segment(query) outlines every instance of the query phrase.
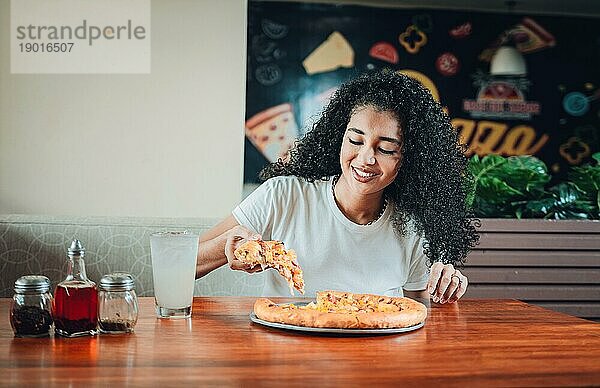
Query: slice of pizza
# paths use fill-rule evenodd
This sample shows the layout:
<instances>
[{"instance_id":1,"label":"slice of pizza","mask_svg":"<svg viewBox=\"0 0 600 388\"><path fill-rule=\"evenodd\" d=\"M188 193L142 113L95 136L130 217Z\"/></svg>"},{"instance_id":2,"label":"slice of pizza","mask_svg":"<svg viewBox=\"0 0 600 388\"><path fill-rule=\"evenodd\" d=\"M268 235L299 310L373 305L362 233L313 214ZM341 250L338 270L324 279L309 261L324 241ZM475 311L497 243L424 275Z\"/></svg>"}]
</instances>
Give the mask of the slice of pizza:
<instances>
[{"instance_id":1,"label":"slice of pizza","mask_svg":"<svg viewBox=\"0 0 600 388\"><path fill-rule=\"evenodd\" d=\"M285 159L289 150L293 145L295 139L298 135L298 128L294 117L292 105L288 103L284 103L267 109L254 115L245 122L245 133L250 142L257 148L269 162L275 162L280 158Z\"/></svg>"},{"instance_id":2,"label":"slice of pizza","mask_svg":"<svg viewBox=\"0 0 600 388\"><path fill-rule=\"evenodd\" d=\"M531 18L526 17L510 31L510 35L515 43L518 50L523 53L529 53L541 50L546 48L555 46L556 42L554 36Z\"/></svg>"},{"instance_id":3,"label":"slice of pizza","mask_svg":"<svg viewBox=\"0 0 600 388\"><path fill-rule=\"evenodd\" d=\"M502 32L502 33L491 46L485 49L479 56L479 60L483 61L490 62L499 47L509 42L515 45L518 51L526 54L538 51L547 48L556 46L556 41L554 36L531 18L524 17L521 22Z\"/></svg>"},{"instance_id":4,"label":"slice of pizza","mask_svg":"<svg viewBox=\"0 0 600 388\"><path fill-rule=\"evenodd\" d=\"M234 254L237 259L245 263L252 265L260 265L263 269L274 268L285 278L289 285L291 294L294 295L293 288L296 288L300 293L304 294L304 289L303 272L297 261L297 257L294 250L286 250L283 242L276 241L251 240L244 243L235 250Z\"/></svg>"}]
</instances>

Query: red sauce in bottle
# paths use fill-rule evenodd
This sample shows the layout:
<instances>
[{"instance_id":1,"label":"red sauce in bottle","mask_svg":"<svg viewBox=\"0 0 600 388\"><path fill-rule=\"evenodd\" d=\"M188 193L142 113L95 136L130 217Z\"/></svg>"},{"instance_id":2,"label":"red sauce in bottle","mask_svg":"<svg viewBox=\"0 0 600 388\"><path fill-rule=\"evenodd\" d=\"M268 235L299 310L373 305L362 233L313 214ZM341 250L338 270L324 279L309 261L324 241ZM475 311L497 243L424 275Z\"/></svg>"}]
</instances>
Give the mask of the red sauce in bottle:
<instances>
[{"instance_id":1,"label":"red sauce in bottle","mask_svg":"<svg viewBox=\"0 0 600 388\"><path fill-rule=\"evenodd\" d=\"M83 258L85 251L80 241L75 239L72 243L67 253L68 259L68 265L67 276L65 280L57 285L55 290L54 307L54 312L55 334L66 337L74 337L86 335L93 335L97 334L98 311L98 297L96 284L87 278L85 268L85 264Z\"/></svg>"},{"instance_id":2,"label":"red sauce in bottle","mask_svg":"<svg viewBox=\"0 0 600 388\"><path fill-rule=\"evenodd\" d=\"M56 288L55 292L54 307L54 314L55 330L62 331L58 334L68 334L83 333L96 330L98 316L97 311L98 305L97 290L96 286L82 285L73 285L59 284Z\"/></svg>"}]
</instances>

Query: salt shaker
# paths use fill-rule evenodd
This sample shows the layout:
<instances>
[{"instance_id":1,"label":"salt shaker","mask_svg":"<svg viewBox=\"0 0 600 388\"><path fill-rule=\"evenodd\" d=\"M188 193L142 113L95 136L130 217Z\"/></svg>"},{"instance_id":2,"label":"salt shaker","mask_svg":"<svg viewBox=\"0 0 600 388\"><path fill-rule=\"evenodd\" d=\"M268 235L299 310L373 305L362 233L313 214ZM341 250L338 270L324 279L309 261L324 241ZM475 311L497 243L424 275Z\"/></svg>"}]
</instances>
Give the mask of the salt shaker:
<instances>
[{"instance_id":1,"label":"salt shaker","mask_svg":"<svg viewBox=\"0 0 600 388\"><path fill-rule=\"evenodd\" d=\"M132 333L138 318L138 302L134 287L135 282L132 276L126 273L117 273L119 272L106 275L101 278L99 285L98 299L99 305L99 327L101 332L111 334L128 333Z\"/></svg>"},{"instance_id":2,"label":"salt shaker","mask_svg":"<svg viewBox=\"0 0 600 388\"><path fill-rule=\"evenodd\" d=\"M14 288L15 293L11 302L10 317L10 322L16 337L39 337L48 336L52 325L52 295L50 292L50 280L45 276L31 275L21 277L15 281Z\"/></svg>"}]
</instances>

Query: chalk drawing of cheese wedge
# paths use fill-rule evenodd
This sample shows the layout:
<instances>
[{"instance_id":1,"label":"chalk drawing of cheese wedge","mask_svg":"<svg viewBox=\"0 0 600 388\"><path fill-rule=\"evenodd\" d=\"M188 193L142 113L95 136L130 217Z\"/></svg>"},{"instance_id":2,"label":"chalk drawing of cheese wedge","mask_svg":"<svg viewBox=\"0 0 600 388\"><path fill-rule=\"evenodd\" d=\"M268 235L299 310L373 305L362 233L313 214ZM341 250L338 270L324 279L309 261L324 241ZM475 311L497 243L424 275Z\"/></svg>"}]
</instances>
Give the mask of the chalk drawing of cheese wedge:
<instances>
[{"instance_id":1,"label":"chalk drawing of cheese wedge","mask_svg":"<svg viewBox=\"0 0 600 388\"><path fill-rule=\"evenodd\" d=\"M341 67L349 68L354 66L354 59L355 53L351 46L341 33L334 31L331 35L312 52L305 59L302 63L308 75L336 70Z\"/></svg>"},{"instance_id":2,"label":"chalk drawing of cheese wedge","mask_svg":"<svg viewBox=\"0 0 600 388\"><path fill-rule=\"evenodd\" d=\"M280 158L285 159L288 151L292 146L298 134L298 128L294 117L292 105L288 103L274 106L256 114L245 122L245 133L247 137L251 142L265 157L270 162L275 162Z\"/></svg>"}]
</instances>

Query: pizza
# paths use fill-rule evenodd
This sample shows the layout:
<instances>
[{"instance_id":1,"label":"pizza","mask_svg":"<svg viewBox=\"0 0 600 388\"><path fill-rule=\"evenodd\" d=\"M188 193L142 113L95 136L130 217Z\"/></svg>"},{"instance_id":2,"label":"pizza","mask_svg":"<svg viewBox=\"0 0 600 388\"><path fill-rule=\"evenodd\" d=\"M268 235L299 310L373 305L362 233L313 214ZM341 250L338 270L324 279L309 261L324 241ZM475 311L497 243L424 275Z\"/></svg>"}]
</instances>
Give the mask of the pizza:
<instances>
[{"instance_id":1,"label":"pizza","mask_svg":"<svg viewBox=\"0 0 600 388\"><path fill-rule=\"evenodd\" d=\"M556 44L554 36L537 23L531 18L526 17L510 31L510 35L515 43L517 48L520 52L527 53L535 52L548 47L552 47Z\"/></svg>"},{"instance_id":2,"label":"pizza","mask_svg":"<svg viewBox=\"0 0 600 388\"><path fill-rule=\"evenodd\" d=\"M425 305L409 298L403 297L392 297L370 294L364 294L335 291L322 291L317 293L316 302L311 302L306 305L297 305L293 303L278 304L266 298L259 298L254 305L254 312L257 317L265 321L307 327L355 329L403 328L417 325L425 321L427 314L427 309Z\"/></svg>"},{"instance_id":3,"label":"pizza","mask_svg":"<svg viewBox=\"0 0 600 388\"><path fill-rule=\"evenodd\" d=\"M291 294L294 295L293 290L295 287L300 293L304 294L304 289L303 272L297 261L297 257L294 250L286 250L283 242L277 241L250 240L244 243L235 250L234 254L237 259L253 266L260 265L263 269L274 268L285 278L289 285Z\"/></svg>"},{"instance_id":4,"label":"pizza","mask_svg":"<svg viewBox=\"0 0 600 388\"><path fill-rule=\"evenodd\" d=\"M489 62L499 47L509 42L513 43L518 51L525 54L535 52L547 48L556 46L556 41L554 36L531 18L525 17L518 24L503 32L493 44L479 55L479 59L483 61Z\"/></svg>"},{"instance_id":5,"label":"pizza","mask_svg":"<svg viewBox=\"0 0 600 388\"><path fill-rule=\"evenodd\" d=\"M292 147L298 131L291 104L285 103L267 109L256 114L246 121L245 126L245 133L250 142L258 149L269 162L275 162L280 158L285 159L290 148Z\"/></svg>"}]
</instances>

